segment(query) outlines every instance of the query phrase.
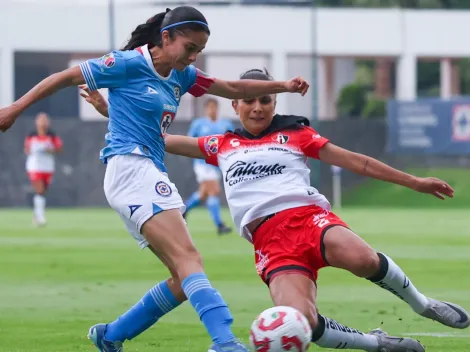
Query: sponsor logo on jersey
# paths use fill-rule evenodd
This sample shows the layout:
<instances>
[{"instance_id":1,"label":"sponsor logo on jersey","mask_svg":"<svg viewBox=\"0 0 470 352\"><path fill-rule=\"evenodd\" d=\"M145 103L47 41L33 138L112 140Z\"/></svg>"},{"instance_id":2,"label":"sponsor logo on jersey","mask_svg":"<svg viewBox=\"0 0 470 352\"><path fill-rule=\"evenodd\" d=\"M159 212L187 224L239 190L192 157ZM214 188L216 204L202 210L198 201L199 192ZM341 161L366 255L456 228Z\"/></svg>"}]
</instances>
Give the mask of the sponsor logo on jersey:
<instances>
[{"instance_id":1,"label":"sponsor logo on jersey","mask_svg":"<svg viewBox=\"0 0 470 352\"><path fill-rule=\"evenodd\" d=\"M115 64L115 58L113 53L111 53L104 55L101 59L101 65L107 68L112 68Z\"/></svg>"},{"instance_id":2,"label":"sponsor logo on jersey","mask_svg":"<svg viewBox=\"0 0 470 352\"><path fill-rule=\"evenodd\" d=\"M172 193L172 189L171 188L168 184L163 181L158 181L155 187L156 192L161 196L165 197L169 197Z\"/></svg>"},{"instance_id":3,"label":"sponsor logo on jersey","mask_svg":"<svg viewBox=\"0 0 470 352\"><path fill-rule=\"evenodd\" d=\"M171 112L175 112L175 114L177 109L176 106L167 104L163 104L163 109Z\"/></svg>"},{"instance_id":4,"label":"sponsor logo on jersey","mask_svg":"<svg viewBox=\"0 0 470 352\"><path fill-rule=\"evenodd\" d=\"M269 146L268 151L276 151L285 152L289 152L289 150L284 148L278 147L270 147Z\"/></svg>"},{"instance_id":5,"label":"sponsor logo on jersey","mask_svg":"<svg viewBox=\"0 0 470 352\"><path fill-rule=\"evenodd\" d=\"M229 186L234 185L238 183L257 179L262 178L273 175L278 175L282 173L286 166L278 164L260 164L256 162L247 163L243 161L237 161L231 165L226 172L225 179Z\"/></svg>"},{"instance_id":6,"label":"sponsor logo on jersey","mask_svg":"<svg viewBox=\"0 0 470 352\"><path fill-rule=\"evenodd\" d=\"M230 145L234 148L236 148L240 146L240 143L238 139L234 139L230 140Z\"/></svg>"}]
</instances>

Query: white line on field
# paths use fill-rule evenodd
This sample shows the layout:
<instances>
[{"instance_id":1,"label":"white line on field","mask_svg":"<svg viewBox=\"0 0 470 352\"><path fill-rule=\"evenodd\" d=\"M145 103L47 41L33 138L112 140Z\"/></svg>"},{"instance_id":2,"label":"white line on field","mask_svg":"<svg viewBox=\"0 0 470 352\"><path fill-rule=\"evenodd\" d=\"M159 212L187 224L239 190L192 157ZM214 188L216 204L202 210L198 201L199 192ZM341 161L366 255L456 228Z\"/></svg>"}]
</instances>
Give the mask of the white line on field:
<instances>
[{"instance_id":1,"label":"white line on field","mask_svg":"<svg viewBox=\"0 0 470 352\"><path fill-rule=\"evenodd\" d=\"M432 333L428 332L416 332L414 333L402 333L402 336L408 335L409 336L428 336L432 337L451 338L470 338L470 334L449 333L442 333L436 332Z\"/></svg>"}]
</instances>

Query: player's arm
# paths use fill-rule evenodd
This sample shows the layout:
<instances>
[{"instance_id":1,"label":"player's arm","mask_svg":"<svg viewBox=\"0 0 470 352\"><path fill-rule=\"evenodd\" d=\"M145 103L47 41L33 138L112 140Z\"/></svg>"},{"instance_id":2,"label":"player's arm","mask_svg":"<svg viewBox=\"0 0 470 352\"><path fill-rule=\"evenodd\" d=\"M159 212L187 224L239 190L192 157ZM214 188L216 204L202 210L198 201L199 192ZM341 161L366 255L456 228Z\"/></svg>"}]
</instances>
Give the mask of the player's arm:
<instances>
[{"instance_id":1,"label":"player's arm","mask_svg":"<svg viewBox=\"0 0 470 352\"><path fill-rule=\"evenodd\" d=\"M180 155L192 158L204 159L206 157L199 147L198 138L191 137L179 135L173 135L165 134L165 151L172 154Z\"/></svg>"},{"instance_id":2,"label":"player's arm","mask_svg":"<svg viewBox=\"0 0 470 352\"><path fill-rule=\"evenodd\" d=\"M303 96L307 91L309 87L308 83L301 77L296 77L288 81L271 81L249 80L243 80L229 81L218 79L211 77L202 71L191 65L185 71L186 76L185 80L188 84L187 91L195 97L199 97L205 94L210 94L230 99L241 99L272 94L289 92L294 93L299 93Z\"/></svg>"},{"instance_id":3,"label":"player's arm","mask_svg":"<svg viewBox=\"0 0 470 352\"><path fill-rule=\"evenodd\" d=\"M454 191L450 185L443 181L436 178L422 178L403 172L373 158L368 156L350 151L330 143L326 143L319 151L319 159L329 164L339 166L357 174L400 185L414 190L419 192L431 194L441 199L445 199L444 196L453 197Z\"/></svg>"},{"instance_id":4,"label":"player's arm","mask_svg":"<svg viewBox=\"0 0 470 352\"><path fill-rule=\"evenodd\" d=\"M73 67L52 75L44 79L23 96L11 105L0 110L0 130L5 131L12 125L20 114L33 104L47 97L64 88L85 83L85 80L79 66Z\"/></svg>"},{"instance_id":5,"label":"player's arm","mask_svg":"<svg viewBox=\"0 0 470 352\"><path fill-rule=\"evenodd\" d=\"M215 80L207 91L206 93L230 99L243 99L265 95L289 92L294 93L299 93L303 96L307 91L309 87L308 83L301 77L297 77L288 81L275 81L247 80L228 81L217 79Z\"/></svg>"}]
</instances>

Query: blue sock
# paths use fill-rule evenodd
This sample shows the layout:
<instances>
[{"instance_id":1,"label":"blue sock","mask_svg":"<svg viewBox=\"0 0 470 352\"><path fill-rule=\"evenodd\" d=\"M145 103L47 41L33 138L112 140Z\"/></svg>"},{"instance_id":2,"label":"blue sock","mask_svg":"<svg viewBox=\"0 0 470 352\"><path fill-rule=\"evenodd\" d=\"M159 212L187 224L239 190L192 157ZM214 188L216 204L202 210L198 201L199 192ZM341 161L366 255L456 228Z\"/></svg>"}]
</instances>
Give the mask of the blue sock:
<instances>
[{"instance_id":1,"label":"blue sock","mask_svg":"<svg viewBox=\"0 0 470 352\"><path fill-rule=\"evenodd\" d=\"M182 283L182 287L188 299L197 312L199 316L206 328L214 343L218 344L233 341L235 338L231 330L231 326L233 319L227 305L217 290L212 287L209 281L204 273L194 273L185 278Z\"/></svg>"},{"instance_id":2,"label":"blue sock","mask_svg":"<svg viewBox=\"0 0 470 352\"><path fill-rule=\"evenodd\" d=\"M122 342L126 340L130 340L149 328L156 323L158 319L180 305L182 303L177 301L173 294L170 290L166 281L162 281L147 292L140 301L113 322L107 325L105 339L109 341L118 341Z\"/></svg>"},{"instance_id":3,"label":"blue sock","mask_svg":"<svg viewBox=\"0 0 470 352\"><path fill-rule=\"evenodd\" d=\"M221 210L220 199L216 196L209 196L207 199L206 203L206 207L207 207L210 213L212 219L216 226L219 227L223 224L221 217Z\"/></svg>"},{"instance_id":4,"label":"blue sock","mask_svg":"<svg viewBox=\"0 0 470 352\"><path fill-rule=\"evenodd\" d=\"M198 191L196 191L187 199L185 203L186 207L186 212L190 211L190 210L200 204L200 195Z\"/></svg>"}]
</instances>

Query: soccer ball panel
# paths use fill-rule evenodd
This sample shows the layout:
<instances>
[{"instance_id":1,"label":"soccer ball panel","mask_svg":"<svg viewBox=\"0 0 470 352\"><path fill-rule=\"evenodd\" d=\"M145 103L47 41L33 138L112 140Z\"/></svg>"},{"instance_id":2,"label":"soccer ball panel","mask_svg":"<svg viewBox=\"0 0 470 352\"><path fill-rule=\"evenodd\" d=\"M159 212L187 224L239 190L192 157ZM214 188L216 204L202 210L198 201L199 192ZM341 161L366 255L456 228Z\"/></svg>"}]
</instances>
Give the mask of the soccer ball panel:
<instances>
[{"instance_id":1,"label":"soccer ball panel","mask_svg":"<svg viewBox=\"0 0 470 352\"><path fill-rule=\"evenodd\" d=\"M250 343L253 351L262 352L280 352L284 351L297 352L303 352L307 351L311 340L312 331L310 326L304 315L297 310L291 307L278 306L263 311L255 320L252 324L250 334Z\"/></svg>"}]
</instances>

